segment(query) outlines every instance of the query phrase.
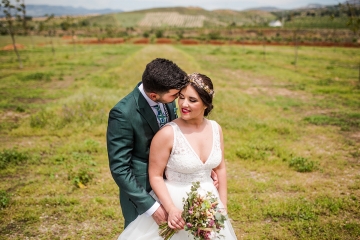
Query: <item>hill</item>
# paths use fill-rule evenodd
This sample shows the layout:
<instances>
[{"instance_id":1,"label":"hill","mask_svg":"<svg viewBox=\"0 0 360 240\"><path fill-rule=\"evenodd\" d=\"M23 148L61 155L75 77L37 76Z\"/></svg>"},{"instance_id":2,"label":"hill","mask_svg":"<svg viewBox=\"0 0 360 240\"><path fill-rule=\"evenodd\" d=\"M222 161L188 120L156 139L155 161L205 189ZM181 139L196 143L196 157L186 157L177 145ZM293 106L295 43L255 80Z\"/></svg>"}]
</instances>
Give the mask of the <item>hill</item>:
<instances>
[{"instance_id":1,"label":"hill","mask_svg":"<svg viewBox=\"0 0 360 240\"><path fill-rule=\"evenodd\" d=\"M75 15L79 15L100 14L105 14L117 12L122 12L122 10L106 9L87 9L82 7L74 8L76 7L64 6L59 6L41 5L37 5L27 4L26 7L26 12L28 16L35 17L41 17L47 15L53 14L56 16Z\"/></svg>"},{"instance_id":2,"label":"hill","mask_svg":"<svg viewBox=\"0 0 360 240\"><path fill-rule=\"evenodd\" d=\"M181 27L185 28L202 27L214 27L218 26L222 27L231 25L242 26L248 26L265 25L270 21L276 19L276 17L273 13L257 10L239 11L224 9L210 11L197 7L174 7L170 8L156 8L136 11L107 14L88 18L89 22L93 24L105 26L109 25L113 25L121 27Z\"/></svg>"},{"instance_id":3,"label":"hill","mask_svg":"<svg viewBox=\"0 0 360 240\"><path fill-rule=\"evenodd\" d=\"M166 28L170 27L183 28L199 28L234 27L268 27L269 22L276 20L281 20L287 27L294 28L317 29L321 28L326 29L343 28L347 28L347 17L339 5L331 5L309 4L308 6L296 9L285 10L269 7L239 11L228 9L221 9L209 11L198 7L185 7L157 8L128 12L105 14L99 16L89 17L88 20L91 24L99 26L114 26L126 28L135 28L139 27L152 28Z\"/></svg>"}]
</instances>

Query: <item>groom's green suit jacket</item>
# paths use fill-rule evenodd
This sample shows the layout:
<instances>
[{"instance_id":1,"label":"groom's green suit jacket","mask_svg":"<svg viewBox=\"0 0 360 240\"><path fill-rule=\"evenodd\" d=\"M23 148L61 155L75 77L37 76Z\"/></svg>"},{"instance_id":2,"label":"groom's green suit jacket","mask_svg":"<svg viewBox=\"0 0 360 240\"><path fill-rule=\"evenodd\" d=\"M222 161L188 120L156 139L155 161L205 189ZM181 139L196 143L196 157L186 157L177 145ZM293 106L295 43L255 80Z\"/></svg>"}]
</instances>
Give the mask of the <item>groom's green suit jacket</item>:
<instances>
[{"instance_id":1,"label":"groom's green suit jacket","mask_svg":"<svg viewBox=\"0 0 360 240\"><path fill-rule=\"evenodd\" d=\"M148 193L151 189L148 172L149 149L152 138L159 129L156 117L152 109L137 87L115 105L111 110L109 114L107 133L107 145L108 155L111 173L120 190L120 202L123 215L125 219L125 227L139 215L149 210L155 201ZM176 104L173 102L166 105L169 115L170 121L176 118Z\"/></svg>"}]
</instances>

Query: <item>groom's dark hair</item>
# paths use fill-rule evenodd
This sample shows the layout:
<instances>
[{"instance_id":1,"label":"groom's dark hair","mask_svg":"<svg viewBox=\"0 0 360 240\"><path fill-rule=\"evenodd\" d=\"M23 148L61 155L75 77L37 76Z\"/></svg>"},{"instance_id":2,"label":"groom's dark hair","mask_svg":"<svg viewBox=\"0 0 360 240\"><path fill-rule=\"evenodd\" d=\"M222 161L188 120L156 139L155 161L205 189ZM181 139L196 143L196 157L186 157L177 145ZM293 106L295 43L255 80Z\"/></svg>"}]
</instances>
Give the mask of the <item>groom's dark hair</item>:
<instances>
[{"instance_id":1,"label":"groom's dark hair","mask_svg":"<svg viewBox=\"0 0 360 240\"><path fill-rule=\"evenodd\" d=\"M186 73L173 62L169 60L161 58L156 58L147 64L142 76L142 81L145 92L153 92L159 94L163 94L167 92L172 89L177 89L179 90L185 87L188 83L188 77Z\"/></svg>"}]
</instances>

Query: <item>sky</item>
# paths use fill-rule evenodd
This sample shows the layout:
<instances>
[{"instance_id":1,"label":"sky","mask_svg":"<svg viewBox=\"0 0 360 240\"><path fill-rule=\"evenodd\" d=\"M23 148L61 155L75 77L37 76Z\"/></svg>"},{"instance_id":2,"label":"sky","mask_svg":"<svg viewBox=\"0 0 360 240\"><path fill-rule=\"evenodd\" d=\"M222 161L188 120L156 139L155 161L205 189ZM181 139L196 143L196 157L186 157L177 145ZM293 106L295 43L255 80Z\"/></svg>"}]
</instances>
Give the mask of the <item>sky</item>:
<instances>
[{"instance_id":1,"label":"sky","mask_svg":"<svg viewBox=\"0 0 360 240\"><path fill-rule=\"evenodd\" d=\"M126 11L131 11L151 8L164 7L179 7L177 6L187 7L194 6L203 8L207 10L223 9L242 10L260 7L276 7L282 9L290 9L304 7L310 4L335 5L344 1L338 0L271 0L273 1L265 0L140 0L74 0L63 0L59 1L47 0L25 0L25 4L43 4L57 6L62 6L83 7L89 9L103 9L107 8Z\"/></svg>"}]
</instances>

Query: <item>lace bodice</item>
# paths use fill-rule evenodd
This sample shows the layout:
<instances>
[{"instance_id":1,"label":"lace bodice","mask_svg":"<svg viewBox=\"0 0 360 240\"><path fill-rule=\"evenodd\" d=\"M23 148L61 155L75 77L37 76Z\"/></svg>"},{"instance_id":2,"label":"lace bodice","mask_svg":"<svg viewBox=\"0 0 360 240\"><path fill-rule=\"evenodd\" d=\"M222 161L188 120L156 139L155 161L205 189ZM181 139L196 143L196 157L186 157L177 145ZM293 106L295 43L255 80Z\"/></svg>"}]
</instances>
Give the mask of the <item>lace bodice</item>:
<instances>
[{"instance_id":1,"label":"lace bodice","mask_svg":"<svg viewBox=\"0 0 360 240\"><path fill-rule=\"evenodd\" d=\"M211 170L219 165L222 159L222 152L220 144L220 136L218 126L215 121L210 120L212 128L213 136L213 141L211 153L205 163L203 163L191 146L187 139L185 137L176 123L172 122L167 124L171 125L174 131L174 139L172 151L166 167L165 174L168 181L173 182L186 183L190 183L196 181L212 181L211 177Z\"/></svg>"}]
</instances>

